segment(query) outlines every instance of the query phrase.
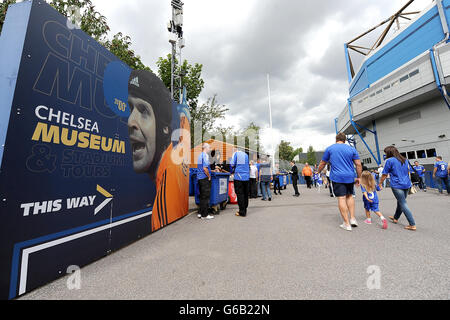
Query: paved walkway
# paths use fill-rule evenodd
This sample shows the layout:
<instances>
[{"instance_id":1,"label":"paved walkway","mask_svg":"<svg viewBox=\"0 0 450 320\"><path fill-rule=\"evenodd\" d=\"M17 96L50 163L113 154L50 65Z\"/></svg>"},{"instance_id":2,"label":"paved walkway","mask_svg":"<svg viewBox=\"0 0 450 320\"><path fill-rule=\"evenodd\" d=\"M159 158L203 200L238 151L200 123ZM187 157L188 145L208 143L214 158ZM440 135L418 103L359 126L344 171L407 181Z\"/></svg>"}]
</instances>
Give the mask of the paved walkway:
<instances>
[{"instance_id":1,"label":"paved walkway","mask_svg":"<svg viewBox=\"0 0 450 320\"><path fill-rule=\"evenodd\" d=\"M341 222L335 199L330 198L327 191L307 190L301 186L301 198L293 198L290 186L281 196L275 196L272 202L251 199L248 217L240 218L235 216L235 206L230 206L212 221L200 221L195 213L105 258L81 269L82 289L71 291L66 288L67 277L55 281L26 295L22 299L251 299L450 299L450 197L431 191L410 196L409 202L418 226L418 232L405 231L406 219L402 217L399 225L389 224L389 230L382 230L379 225L365 225L361 194L357 194L357 216L360 226L350 233L338 227ZM381 277L380 290L369 290L366 283L369 276L366 269L373 265L379 267ZM389 189L380 193L381 209L386 216L393 214L395 201Z\"/></svg>"}]
</instances>

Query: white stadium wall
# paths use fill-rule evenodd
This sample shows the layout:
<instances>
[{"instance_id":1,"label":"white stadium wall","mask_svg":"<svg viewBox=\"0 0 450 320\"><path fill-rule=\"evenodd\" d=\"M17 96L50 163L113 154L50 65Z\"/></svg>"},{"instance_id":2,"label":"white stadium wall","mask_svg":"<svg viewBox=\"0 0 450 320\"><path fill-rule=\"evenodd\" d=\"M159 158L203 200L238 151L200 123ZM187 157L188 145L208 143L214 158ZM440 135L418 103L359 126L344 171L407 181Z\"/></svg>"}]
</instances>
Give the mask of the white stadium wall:
<instances>
[{"instance_id":1,"label":"white stadium wall","mask_svg":"<svg viewBox=\"0 0 450 320\"><path fill-rule=\"evenodd\" d=\"M394 144L398 148L400 152L411 152L415 151L417 156L417 151L435 149L437 154L443 157L446 161L450 160L450 112L441 97L433 99L395 113L375 119L377 128L380 151L383 155L383 149L388 146ZM362 160L366 160L372 157L357 134L355 137L358 151ZM372 150L376 150L375 139L371 133L367 133L364 138L366 142ZM427 157L425 158L417 159L422 165L432 165L435 161L435 157ZM369 168L378 166L372 158L370 163L365 163ZM417 160L410 158L411 162ZM367 129L373 129L370 125Z\"/></svg>"}]
</instances>

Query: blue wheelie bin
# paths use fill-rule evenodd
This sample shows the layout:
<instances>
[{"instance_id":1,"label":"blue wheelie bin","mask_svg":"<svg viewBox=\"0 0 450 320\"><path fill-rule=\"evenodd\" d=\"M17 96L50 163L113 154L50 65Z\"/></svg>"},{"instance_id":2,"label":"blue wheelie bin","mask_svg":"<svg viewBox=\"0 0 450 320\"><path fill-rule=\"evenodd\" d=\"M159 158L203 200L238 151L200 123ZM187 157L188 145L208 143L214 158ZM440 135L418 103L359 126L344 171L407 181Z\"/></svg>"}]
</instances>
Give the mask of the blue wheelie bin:
<instances>
[{"instance_id":1,"label":"blue wheelie bin","mask_svg":"<svg viewBox=\"0 0 450 320\"><path fill-rule=\"evenodd\" d=\"M282 189L286 189L287 183L287 175L285 174L280 174L279 177L280 186Z\"/></svg>"},{"instance_id":2,"label":"blue wheelie bin","mask_svg":"<svg viewBox=\"0 0 450 320\"><path fill-rule=\"evenodd\" d=\"M228 201L228 189L230 174L228 173L221 173L211 172L211 187L210 200L209 207L213 209L214 213L218 213L226 208ZM195 201L198 206L200 204L199 191L198 180L195 176L194 186L195 194Z\"/></svg>"},{"instance_id":3,"label":"blue wheelie bin","mask_svg":"<svg viewBox=\"0 0 450 320\"><path fill-rule=\"evenodd\" d=\"M190 173L189 178L189 196L194 196L195 194L195 182L197 171L197 169L195 168L190 168L189 173Z\"/></svg>"}]
</instances>

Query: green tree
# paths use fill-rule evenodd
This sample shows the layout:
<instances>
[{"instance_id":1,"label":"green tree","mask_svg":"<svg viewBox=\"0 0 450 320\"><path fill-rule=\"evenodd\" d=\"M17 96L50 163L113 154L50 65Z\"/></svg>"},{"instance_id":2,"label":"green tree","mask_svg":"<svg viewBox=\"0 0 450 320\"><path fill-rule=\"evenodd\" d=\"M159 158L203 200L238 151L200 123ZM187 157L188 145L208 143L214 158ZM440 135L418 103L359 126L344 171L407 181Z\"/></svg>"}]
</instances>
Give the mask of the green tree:
<instances>
[{"instance_id":1,"label":"green tree","mask_svg":"<svg viewBox=\"0 0 450 320\"><path fill-rule=\"evenodd\" d=\"M263 149L261 145L260 136L261 127L257 125L253 122L251 122L247 127L243 129L241 135L243 135L245 139L245 147L256 151L259 153L263 153Z\"/></svg>"},{"instance_id":2,"label":"green tree","mask_svg":"<svg viewBox=\"0 0 450 320\"><path fill-rule=\"evenodd\" d=\"M91 0L48 0L47 2L59 12L70 19L74 23L78 24L83 31L104 46L124 62L134 69L151 70L142 63L141 59L131 48L131 40L129 36L125 36L121 33L114 35L112 39L108 41L108 33L110 29L107 23L106 17L99 13L95 8ZM0 3L0 32L1 32L5 18L8 6L17 2L14 0L6 0Z\"/></svg>"},{"instance_id":3,"label":"green tree","mask_svg":"<svg viewBox=\"0 0 450 320\"><path fill-rule=\"evenodd\" d=\"M77 8L79 11L80 17L80 26L83 31L96 40L101 42L105 40L108 32L110 29L106 21L106 17L99 13L95 8L91 0L50 0L46 1L59 12L70 19L73 19L72 22L77 22L77 13L73 9Z\"/></svg>"},{"instance_id":4,"label":"green tree","mask_svg":"<svg viewBox=\"0 0 450 320\"><path fill-rule=\"evenodd\" d=\"M307 156L306 163L307 161L310 165L314 165L317 164L316 153L313 147L311 146L310 145L307 152Z\"/></svg>"},{"instance_id":5,"label":"green tree","mask_svg":"<svg viewBox=\"0 0 450 320\"><path fill-rule=\"evenodd\" d=\"M111 53L115 54L118 58L127 64L127 65L136 70L146 70L151 71L151 69L143 64L141 60L140 56L135 54L134 50L131 49L131 38L122 34L121 31L114 36L112 40L108 40L102 44L109 49Z\"/></svg>"},{"instance_id":6,"label":"green tree","mask_svg":"<svg viewBox=\"0 0 450 320\"><path fill-rule=\"evenodd\" d=\"M227 127L220 125L216 125L213 129L211 136L215 138L217 140L229 142L229 143L233 141L235 134L235 129L232 125Z\"/></svg>"},{"instance_id":7,"label":"green tree","mask_svg":"<svg viewBox=\"0 0 450 320\"><path fill-rule=\"evenodd\" d=\"M295 149L293 153L293 158L294 158L298 155L302 154L303 152L303 148L301 147L296 149Z\"/></svg>"},{"instance_id":8,"label":"green tree","mask_svg":"<svg viewBox=\"0 0 450 320\"><path fill-rule=\"evenodd\" d=\"M294 154L294 149L291 145L291 143L283 140L282 139L278 147L279 151L279 157L281 160L292 161L295 155Z\"/></svg>"},{"instance_id":9,"label":"green tree","mask_svg":"<svg viewBox=\"0 0 450 320\"><path fill-rule=\"evenodd\" d=\"M0 2L0 33L1 33L6 15L7 10L9 5L16 3L16 0L2 0L2 2Z\"/></svg>"},{"instance_id":10,"label":"green tree","mask_svg":"<svg viewBox=\"0 0 450 320\"><path fill-rule=\"evenodd\" d=\"M187 95L186 100L190 108L191 113L195 113L199 102L199 97L204 87L205 83L201 76L203 65L196 63L193 65L189 64L185 59L180 67L178 60L175 59L176 72L184 75L182 78L182 87L186 86ZM160 57L157 62L158 71L158 75L168 89L171 90L171 54L168 54L166 58ZM179 101L179 90L174 90L174 100ZM174 87L178 88L180 83L174 83Z\"/></svg>"},{"instance_id":11,"label":"green tree","mask_svg":"<svg viewBox=\"0 0 450 320\"><path fill-rule=\"evenodd\" d=\"M191 109L191 132L195 132L195 125L201 125L201 137L191 134L191 143L192 147L201 143L206 133L213 133L215 124L217 120L225 118L225 114L229 109L225 105L221 105L217 103L217 93L212 97L208 98L207 102L202 104L195 109Z\"/></svg>"}]
</instances>

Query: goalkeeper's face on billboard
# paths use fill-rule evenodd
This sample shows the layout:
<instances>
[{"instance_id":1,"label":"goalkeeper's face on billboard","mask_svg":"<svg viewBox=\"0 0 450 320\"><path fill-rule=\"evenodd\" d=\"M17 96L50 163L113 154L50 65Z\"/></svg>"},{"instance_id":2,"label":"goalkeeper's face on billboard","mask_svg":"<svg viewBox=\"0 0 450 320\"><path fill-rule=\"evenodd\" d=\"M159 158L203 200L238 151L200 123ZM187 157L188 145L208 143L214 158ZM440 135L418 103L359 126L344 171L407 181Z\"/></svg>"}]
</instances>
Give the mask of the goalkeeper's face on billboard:
<instances>
[{"instance_id":1,"label":"goalkeeper's face on billboard","mask_svg":"<svg viewBox=\"0 0 450 320\"><path fill-rule=\"evenodd\" d=\"M148 102L142 99L132 95L130 95L128 101L131 113L128 122L129 138L132 150L133 168L136 173L144 173L148 171L154 159L156 151L156 120L152 105Z\"/></svg>"}]
</instances>

